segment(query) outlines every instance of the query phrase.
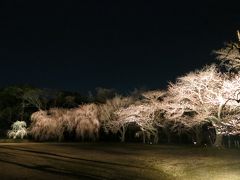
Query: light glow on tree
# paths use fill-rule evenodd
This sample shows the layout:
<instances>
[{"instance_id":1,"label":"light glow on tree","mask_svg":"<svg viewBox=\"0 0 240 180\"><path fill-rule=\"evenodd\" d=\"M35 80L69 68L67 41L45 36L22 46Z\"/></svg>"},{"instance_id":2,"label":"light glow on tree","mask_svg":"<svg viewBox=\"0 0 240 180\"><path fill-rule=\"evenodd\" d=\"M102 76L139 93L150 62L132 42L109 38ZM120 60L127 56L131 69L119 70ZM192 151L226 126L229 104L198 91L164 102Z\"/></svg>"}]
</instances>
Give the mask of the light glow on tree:
<instances>
[{"instance_id":1,"label":"light glow on tree","mask_svg":"<svg viewBox=\"0 0 240 180\"><path fill-rule=\"evenodd\" d=\"M82 139L88 138L94 140L98 137L98 133L100 125L98 118L98 107L94 104L88 104L86 105L82 105L77 108L66 110L68 109L60 109L56 108L45 111L40 110L32 114L31 118L32 122L29 132L35 139L40 140L52 140L57 139L60 141L64 139L64 133L74 134L78 137Z\"/></svg>"},{"instance_id":2,"label":"light glow on tree","mask_svg":"<svg viewBox=\"0 0 240 180\"><path fill-rule=\"evenodd\" d=\"M17 121L13 123L11 127L12 127L12 129L8 131L7 135L8 135L9 138L13 138L14 139L19 138L23 139L26 135L27 137L28 132L27 134L27 125L25 121Z\"/></svg>"}]
</instances>

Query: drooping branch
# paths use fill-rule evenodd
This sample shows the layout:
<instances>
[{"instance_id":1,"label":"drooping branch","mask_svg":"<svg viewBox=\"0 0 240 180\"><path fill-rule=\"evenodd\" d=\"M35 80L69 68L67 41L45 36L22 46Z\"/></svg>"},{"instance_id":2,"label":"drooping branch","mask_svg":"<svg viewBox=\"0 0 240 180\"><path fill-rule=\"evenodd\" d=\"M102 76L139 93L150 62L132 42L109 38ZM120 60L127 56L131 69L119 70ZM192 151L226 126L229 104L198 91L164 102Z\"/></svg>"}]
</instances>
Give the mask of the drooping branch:
<instances>
[{"instance_id":1,"label":"drooping branch","mask_svg":"<svg viewBox=\"0 0 240 180\"><path fill-rule=\"evenodd\" d=\"M222 63L220 64L226 67L226 68L229 72L236 71L238 72L240 69L240 34L238 30L237 33L237 42L235 42L227 43L225 47L219 50L213 52L217 55L217 59Z\"/></svg>"}]
</instances>

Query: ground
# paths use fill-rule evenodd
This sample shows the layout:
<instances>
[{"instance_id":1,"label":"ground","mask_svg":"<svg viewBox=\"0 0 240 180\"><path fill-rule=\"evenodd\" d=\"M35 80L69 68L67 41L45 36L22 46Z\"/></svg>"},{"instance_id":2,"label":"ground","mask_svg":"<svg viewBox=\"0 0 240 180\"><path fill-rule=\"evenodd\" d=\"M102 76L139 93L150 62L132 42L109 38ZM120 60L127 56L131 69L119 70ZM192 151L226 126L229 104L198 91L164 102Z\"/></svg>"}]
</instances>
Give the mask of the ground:
<instances>
[{"instance_id":1,"label":"ground","mask_svg":"<svg viewBox=\"0 0 240 180\"><path fill-rule=\"evenodd\" d=\"M108 143L0 143L0 174L1 180L6 179L86 179L147 179L155 179L159 180L164 179L215 179L219 180L224 179L240 179L240 150L228 149L219 149L204 147L204 148L185 146L152 145L134 144Z\"/></svg>"}]
</instances>

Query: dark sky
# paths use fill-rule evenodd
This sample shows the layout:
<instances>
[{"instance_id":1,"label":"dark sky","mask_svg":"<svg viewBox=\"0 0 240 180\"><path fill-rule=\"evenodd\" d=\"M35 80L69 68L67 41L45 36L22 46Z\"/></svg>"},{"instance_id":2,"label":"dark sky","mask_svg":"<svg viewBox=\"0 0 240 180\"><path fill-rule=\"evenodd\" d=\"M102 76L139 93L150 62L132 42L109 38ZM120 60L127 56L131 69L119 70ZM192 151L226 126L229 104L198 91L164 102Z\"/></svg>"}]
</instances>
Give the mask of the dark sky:
<instances>
[{"instance_id":1,"label":"dark sky","mask_svg":"<svg viewBox=\"0 0 240 180\"><path fill-rule=\"evenodd\" d=\"M0 84L1 87L11 84L29 83L40 87L80 91L92 90L96 87L116 88L121 91L129 91L136 87L157 88L162 88L166 86L168 81L173 81L176 77L209 63L216 62L211 54L211 50L221 48L224 42L234 40L236 31L240 26L240 8L239 4L221 3L216 1L196 3L198 1L172 1L168 3L161 1L138 1L138 3L114 3L106 1L57 1L51 4L40 1L26 1L22 0L14 1L1 1L0 16Z\"/></svg>"}]
</instances>

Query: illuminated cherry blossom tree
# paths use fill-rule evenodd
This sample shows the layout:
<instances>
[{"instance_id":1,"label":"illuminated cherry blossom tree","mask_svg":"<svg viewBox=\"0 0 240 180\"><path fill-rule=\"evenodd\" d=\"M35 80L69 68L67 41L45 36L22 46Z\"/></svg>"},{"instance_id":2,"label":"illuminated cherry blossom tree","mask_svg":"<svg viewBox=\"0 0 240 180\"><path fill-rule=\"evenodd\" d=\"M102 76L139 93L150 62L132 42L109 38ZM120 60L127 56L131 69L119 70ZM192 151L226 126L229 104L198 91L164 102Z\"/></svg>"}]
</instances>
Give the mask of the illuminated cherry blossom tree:
<instances>
[{"instance_id":1,"label":"illuminated cherry blossom tree","mask_svg":"<svg viewBox=\"0 0 240 180\"><path fill-rule=\"evenodd\" d=\"M120 132L121 136L121 141L124 142L125 140L125 136L126 128L127 124L124 125L120 122L116 121L116 116L115 112L122 108L123 107L127 107L134 102L133 98L129 97L125 97L117 96L112 99L107 100L106 103L99 105L99 117L103 130L107 133L111 132L116 134L116 133Z\"/></svg>"},{"instance_id":2,"label":"illuminated cherry blossom tree","mask_svg":"<svg viewBox=\"0 0 240 180\"><path fill-rule=\"evenodd\" d=\"M13 138L14 139L19 138L23 139L26 135L27 137L28 132L27 134L27 125L25 121L17 121L13 123L11 127L12 127L12 129L8 131L7 135L8 135L9 138Z\"/></svg>"},{"instance_id":3,"label":"illuminated cherry blossom tree","mask_svg":"<svg viewBox=\"0 0 240 180\"><path fill-rule=\"evenodd\" d=\"M240 75L235 75L234 77L230 77L225 74L221 73L215 65L211 65L213 66L208 66L200 70L190 73L185 76L178 78L176 84L170 84L168 90L169 96L165 98L161 108L165 110L166 114L165 115L166 119L177 121L183 123L185 127L189 127L186 129L191 129L191 127L200 127L203 123L208 121L212 122L216 129L217 135L216 145L220 146L221 144L223 132L222 130L225 123L230 120L230 114L234 114L238 113L239 102L240 102L238 97L240 88ZM197 135L197 129L196 132Z\"/></svg>"},{"instance_id":4,"label":"illuminated cherry blossom tree","mask_svg":"<svg viewBox=\"0 0 240 180\"><path fill-rule=\"evenodd\" d=\"M36 112L32 114L31 119L32 122L29 131L29 133L34 139L42 141L47 140L53 140L57 139L60 141L63 139L64 127L62 126L63 122L63 118L59 118L61 117L61 114L65 114L67 113L65 110L61 109L52 109L48 111L49 112L41 110Z\"/></svg>"},{"instance_id":5,"label":"illuminated cherry blossom tree","mask_svg":"<svg viewBox=\"0 0 240 180\"><path fill-rule=\"evenodd\" d=\"M226 136L238 136L240 133L239 124L240 126L240 110L239 106L240 100L240 75L236 74L235 76L224 80L222 87L222 91L223 103L219 105L218 114L218 119L220 123L219 124L217 128L219 134ZM230 140L228 137L228 145L230 148ZM239 142L237 139L236 143L238 144L238 148L239 146Z\"/></svg>"},{"instance_id":6,"label":"illuminated cherry blossom tree","mask_svg":"<svg viewBox=\"0 0 240 180\"><path fill-rule=\"evenodd\" d=\"M155 136L154 137L154 142L157 143L158 139L158 132L154 123L154 119L155 107L150 104L146 103L142 104L133 104L126 108L122 108L115 112L115 120L111 122L111 127L114 131L115 126L118 129L120 129L121 135L121 140L124 141L125 137L125 133L129 124L134 122L138 125L143 133L143 141L145 144L145 137L146 135L149 140L151 135Z\"/></svg>"},{"instance_id":7,"label":"illuminated cherry blossom tree","mask_svg":"<svg viewBox=\"0 0 240 180\"><path fill-rule=\"evenodd\" d=\"M30 133L33 137L35 139L43 141L44 140L53 140L57 139L60 141L64 139L64 133L66 132L71 133L75 133L77 137L84 139L87 138L95 140L98 136L98 132L100 127L100 124L98 118L98 107L94 104L85 104L87 105L82 105L77 108L71 109L70 110L64 109L60 109L56 108L45 111L40 110L32 114L31 118L32 122L30 129Z\"/></svg>"},{"instance_id":8,"label":"illuminated cherry blossom tree","mask_svg":"<svg viewBox=\"0 0 240 180\"><path fill-rule=\"evenodd\" d=\"M221 101L224 102L221 98L221 88L223 81L222 74L218 72L216 66L212 65L213 66L208 66L203 69L198 71L192 72L182 77L178 78L176 84L170 84L168 90L169 95L164 100L162 104L161 108L165 110L165 118L169 120L178 124L180 123L183 124L186 130L190 129L193 127L197 127L201 128L201 124L205 121L210 121L214 116L214 121L218 118L216 117L218 106L220 105ZM197 137L197 133L198 129L196 132Z\"/></svg>"},{"instance_id":9,"label":"illuminated cherry blossom tree","mask_svg":"<svg viewBox=\"0 0 240 180\"><path fill-rule=\"evenodd\" d=\"M74 124L70 126L73 130L73 126L75 129L77 137L81 137L83 140L85 137L95 140L97 137L98 139L98 134L100 126L100 123L98 117L98 107L94 104L86 104L88 105L83 105L78 108L75 109L71 112L68 113L71 114L72 119L74 123ZM72 121L68 121L67 123L71 122Z\"/></svg>"},{"instance_id":10,"label":"illuminated cherry blossom tree","mask_svg":"<svg viewBox=\"0 0 240 180\"><path fill-rule=\"evenodd\" d=\"M151 137L153 137L154 144L158 142L158 132L157 128L159 125L158 121L159 123L158 113L156 113L159 109L158 110L159 105L158 105L163 97L166 93L162 91L154 90L156 91L148 91L141 94L145 98L142 100L138 100L131 104L127 104L122 106L118 106L113 112L112 117L113 117L107 124L107 128L112 132L117 133L115 132L120 132L121 136L121 141L124 142L125 140L125 134L130 124L135 124L140 128L144 144L147 140L151 140ZM139 135L139 131L138 133L135 135Z\"/></svg>"}]
</instances>

